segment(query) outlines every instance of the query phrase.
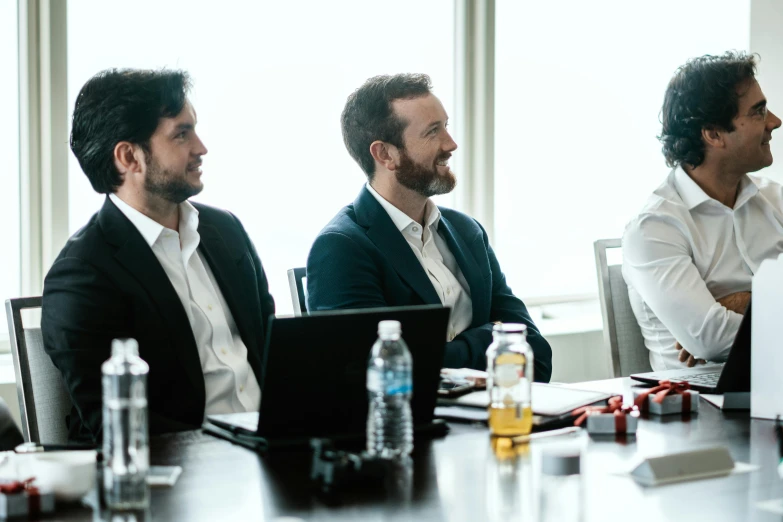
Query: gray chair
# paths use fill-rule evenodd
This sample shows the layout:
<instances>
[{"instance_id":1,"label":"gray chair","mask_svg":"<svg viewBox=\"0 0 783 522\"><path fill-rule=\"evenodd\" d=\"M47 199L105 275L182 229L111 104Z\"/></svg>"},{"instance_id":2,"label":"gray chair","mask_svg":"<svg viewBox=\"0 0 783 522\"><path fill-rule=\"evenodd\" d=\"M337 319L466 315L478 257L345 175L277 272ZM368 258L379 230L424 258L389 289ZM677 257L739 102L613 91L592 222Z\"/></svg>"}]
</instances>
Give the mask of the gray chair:
<instances>
[{"instance_id":1,"label":"gray chair","mask_svg":"<svg viewBox=\"0 0 783 522\"><path fill-rule=\"evenodd\" d=\"M15 371L23 435L26 442L61 444L68 442L68 430L66 424L66 416L70 414L72 406L70 397L61 374L44 350L42 335L40 327L24 328L21 310L40 308L42 304L42 297L30 297L6 300L6 307L13 360Z\"/></svg>"},{"instance_id":2,"label":"gray chair","mask_svg":"<svg viewBox=\"0 0 783 522\"><path fill-rule=\"evenodd\" d=\"M631 307L626 284L623 277L621 264L609 264L607 260L607 250L621 249L621 239L605 239L594 242L599 288L599 293L602 311L604 339L611 353L612 369L615 377L626 377L634 373L638 373L652 371L649 360L649 352L645 345L641 330Z\"/></svg>"},{"instance_id":3,"label":"gray chair","mask_svg":"<svg viewBox=\"0 0 783 522\"><path fill-rule=\"evenodd\" d=\"M307 313L306 292L306 287L304 286L306 283L306 267L298 267L296 268L288 269L287 272L294 312L294 316L300 316L305 313Z\"/></svg>"}]
</instances>

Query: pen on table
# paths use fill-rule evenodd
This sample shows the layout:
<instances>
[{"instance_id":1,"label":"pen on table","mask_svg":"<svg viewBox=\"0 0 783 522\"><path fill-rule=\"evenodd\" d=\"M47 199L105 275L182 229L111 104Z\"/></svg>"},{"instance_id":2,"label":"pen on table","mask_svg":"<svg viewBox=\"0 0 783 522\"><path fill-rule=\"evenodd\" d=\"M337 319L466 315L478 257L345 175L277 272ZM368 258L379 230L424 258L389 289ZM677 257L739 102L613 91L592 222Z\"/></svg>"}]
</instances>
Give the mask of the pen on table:
<instances>
[{"instance_id":1,"label":"pen on table","mask_svg":"<svg viewBox=\"0 0 783 522\"><path fill-rule=\"evenodd\" d=\"M60 451L83 450L96 450L96 445L80 444L43 444L31 442L25 442L15 447L14 451L17 453L35 453L49 451Z\"/></svg>"},{"instance_id":2,"label":"pen on table","mask_svg":"<svg viewBox=\"0 0 783 522\"><path fill-rule=\"evenodd\" d=\"M564 428L525 435L510 438L513 444L524 444L538 439L562 435L568 435L575 434L581 431L582 427L568 427Z\"/></svg>"},{"instance_id":3,"label":"pen on table","mask_svg":"<svg viewBox=\"0 0 783 522\"><path fill-rule=\"evenodd\" d=\"M778 445L778 451L779 463L777 468L779 476L783 479L783 424L781 426L780 415L776 415L775 428L776 437Z\"/></svg>"}]
</instances>

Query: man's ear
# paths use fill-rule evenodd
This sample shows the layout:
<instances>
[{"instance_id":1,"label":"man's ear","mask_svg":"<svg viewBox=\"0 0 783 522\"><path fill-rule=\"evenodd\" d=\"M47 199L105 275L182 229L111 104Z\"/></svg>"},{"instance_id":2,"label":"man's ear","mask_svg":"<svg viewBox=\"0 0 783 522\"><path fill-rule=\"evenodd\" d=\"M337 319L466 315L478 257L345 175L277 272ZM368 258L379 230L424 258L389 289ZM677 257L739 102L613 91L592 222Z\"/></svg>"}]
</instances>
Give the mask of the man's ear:
<instances>
[{"instance_id":1,"label":"man's ear","mask_svg":"<svg viewBox=\"0 0 783 522\"><path fill-rule=\"evenodd\" d=\"M376 140L370 146L370 153L375 161L390 171L395 171L399 163L399 153L398 148L385 142Z\"/></svg>"},{"instance_id":2,"label":"man's ear","mask_svg":"<svg viewBox=\"0 0 783 522\"><path fill-rule=\"evenodd\" d=\"M126 141L121 141L116 144L113 153L114 163L121 176L124 181L127 176L144 172L146 165L145 158L143 150L139 146Z\"/></svg>"},{"instance_id":3,"label":"man's ear","mask_svg":"<svg viewBox=\"0 0 783 522\"><path fill-rule=\"evenodd\" d=\"M725 130L714 127L704 127L701 132L705 145L705 146L713 148L725 148Z\"/></svg>"}]
</instances>

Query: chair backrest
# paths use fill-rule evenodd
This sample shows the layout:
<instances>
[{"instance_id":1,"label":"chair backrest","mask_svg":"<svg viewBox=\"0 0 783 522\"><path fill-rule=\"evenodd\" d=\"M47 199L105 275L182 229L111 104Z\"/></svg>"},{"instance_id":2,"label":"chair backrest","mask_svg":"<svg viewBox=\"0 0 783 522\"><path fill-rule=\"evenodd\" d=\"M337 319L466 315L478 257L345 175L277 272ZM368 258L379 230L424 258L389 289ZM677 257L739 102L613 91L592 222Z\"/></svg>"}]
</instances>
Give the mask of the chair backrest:
<instances>
[{"instance_id":1,"label":"chair backrest","mask_svg":"<svg viewBox=\"0 0 783 522\"><path fill-rule=\"evenodd\" d=\"M607 257L607 250L621 251L621 239L605 239L594 242L599 290L603 321L604 340L611 353L612 369L615 377L626 377L634 373L638 373L652 371L649 360L649 352L644 343L643 337L630 303L627 286L622 275L622 264L609 264Z\"/></svg>"},{"instance_id":2,"label":"chair backrest","mask_svg":"<svg viewBox=\"0 0 783 522\"><path fill-rule=\"evenodd\" d=\"M40 308L42 304L42 297L7 299L6 307L13 360L15 371L23 435L26 442L61 444L68 442L68 430L66 424L66 417L71 411L72 405L70 397L61 374L44 350L43 340L40 327L25 328L22 322L22 310Z\"/></svg>"},{"instance_id":3,"label":"chair backrest","mask_svg":"<svg viewBox=\"0 0 783 522\"><path fill-rule=\"evenodd\" d=\"M306 291L306 267L298 267L296 268L288 269L287 272L292 301L293 302L294 316L300 316L308 311L306 301L307 296Z\"/></svg>"}]
</instances>

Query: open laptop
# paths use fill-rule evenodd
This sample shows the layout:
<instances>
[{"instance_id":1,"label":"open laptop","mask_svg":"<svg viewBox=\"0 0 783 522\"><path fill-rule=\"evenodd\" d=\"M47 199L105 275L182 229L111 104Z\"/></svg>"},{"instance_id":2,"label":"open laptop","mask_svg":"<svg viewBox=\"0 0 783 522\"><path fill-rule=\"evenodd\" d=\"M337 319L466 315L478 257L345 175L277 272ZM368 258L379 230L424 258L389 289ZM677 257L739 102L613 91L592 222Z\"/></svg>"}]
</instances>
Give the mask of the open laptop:
<instances>
[{"instance_id":1,"label":"open laptop","mask_svg":"<svg viewBox=\"0 0 783 522\"><path fill-rule=\"evenodd\" d=\"M247 442L248 436L263 437L265 444L282 446L305 444L313 437L326 437L336 440L364 440L368 407L366 384L366 368L371 347L376 340L378 323L383 320L396 320L401 323L402 337L411 351L413 362L413 387L412 412L416 433L431 431L433 436L444 434L449 428L443 423L433 421L450 308L425 306L317 312L298 317L270 318L263 362L262 398L259 412L216 415L209 415L204 430L219 436L231 435L234 442ZM224 431L217 434L209 423Z\"/></svg>"},{"instance_id":2,"label":"open laptop","mask_svg":"<svg viewBox=\"0 0 783 522\"><path fill-rule=\"evenodd\" d=\"M725 364L655 372L650 372L630 375L632 379L646 383L657 385L659 381L668 379L673 382L688 382L692 389L701 393L714 394L723 394L729 392L750 392L751 338L751 304L749 303Z\"/></svg>"}]
</instances>

